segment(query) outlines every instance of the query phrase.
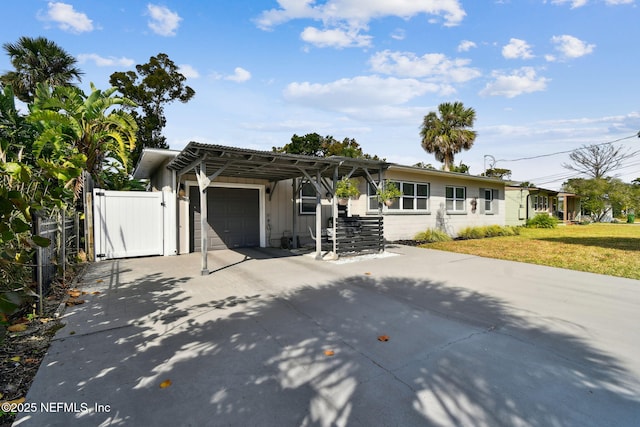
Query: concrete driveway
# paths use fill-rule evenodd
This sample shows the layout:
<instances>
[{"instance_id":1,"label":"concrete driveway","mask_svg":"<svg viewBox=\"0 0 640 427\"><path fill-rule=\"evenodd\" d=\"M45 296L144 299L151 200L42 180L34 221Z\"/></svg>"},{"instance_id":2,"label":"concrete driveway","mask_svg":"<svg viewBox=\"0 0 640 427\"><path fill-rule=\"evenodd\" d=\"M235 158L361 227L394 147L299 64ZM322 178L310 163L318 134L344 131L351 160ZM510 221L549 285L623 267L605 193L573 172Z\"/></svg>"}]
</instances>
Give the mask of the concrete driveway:
<instances>
[{"instance_id":1,"label":"concrete driveway","mask_svg":"<svg viewBox=\"0 0 640 427\"><path fill-rule=\"evenodd\" d=\"M640 426L640 285L638 281L401 246L388 248L387 256L335 262L317 261L308 256L280 256L288 253L277 249L209 252L210 276L200 276L200 255L119 260L91 265L81 284L87 303L67 309L64 317L65 327L58 331L27 398L32 413L21 413L14 425L27 426L424 426Z\"/></svg>"}]
</instances>

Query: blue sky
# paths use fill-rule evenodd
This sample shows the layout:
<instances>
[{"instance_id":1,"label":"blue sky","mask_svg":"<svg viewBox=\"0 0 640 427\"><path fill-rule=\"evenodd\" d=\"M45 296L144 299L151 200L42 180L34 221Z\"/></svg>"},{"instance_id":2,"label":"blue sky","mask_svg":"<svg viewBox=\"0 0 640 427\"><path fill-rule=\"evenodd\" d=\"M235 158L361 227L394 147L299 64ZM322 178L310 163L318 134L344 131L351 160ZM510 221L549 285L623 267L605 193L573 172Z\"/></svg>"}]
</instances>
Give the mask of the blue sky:
<instances>
[{"instance_id":1,"label":"blue sky","mask_svg":"<svg viewBox=\"0 0 640 427\"><path fill-rule=\"evenodd\" d=\"M423 117L443 102L460 101L476 110L477 139L472 149L457 155L455 159L471 166L471 174L481 174L486 164L513 170L512 178L554 189L574 173L562 167L568 154L554 154L587 145L619 140L629 155L618 176L627 181L640 176L640 144L640 109L639 58L640 12L637 0L291 0L181 1L147 2L127 0L93 1L59 1L24 0L4 2L0 43L15 42L22 36L45 36L76 57L85 74L81 86L88 90L90 81L104 89L112 72L129 70L164 52L178 65L197 95L188 103L168 106L165 134L172 149L179 149L191 141L266 150L289 143L291 136L315 132L337 138L355 138L365 151L402 164L439 163L421 148L419 130ZM0 72L12 69L4 51L0 56Z\"/></svg>"}]
</instances>

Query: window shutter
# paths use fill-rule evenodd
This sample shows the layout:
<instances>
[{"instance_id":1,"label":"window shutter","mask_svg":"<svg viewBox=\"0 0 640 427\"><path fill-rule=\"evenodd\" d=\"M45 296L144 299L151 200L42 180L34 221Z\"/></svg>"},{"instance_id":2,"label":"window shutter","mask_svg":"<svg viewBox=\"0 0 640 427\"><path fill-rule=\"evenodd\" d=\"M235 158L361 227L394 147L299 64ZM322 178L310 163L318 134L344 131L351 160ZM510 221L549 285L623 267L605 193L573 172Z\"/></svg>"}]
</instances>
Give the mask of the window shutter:
<instances>
[{"instance_id":1,"label":"window shutter","mask_svg":"<svg viewBox=\"0 0 640 427\"><path fill-rule=\"evenodd\" d=\"M479 191L479 195L477 201L477 205L479 209L479 210L480 215L485 213L485 189L480 187Z\"/></svg>"},{"instance_id":2,"label":"window shutter","mask_svg":"<svg viewBox=\"0 0 640 427\"><path fill-rule=\"evenodd\" d=\"M493 189L492 192L493 201L492 205L493 213L498 214L499 212L499 190L497 189Z\"/></svg>"}]
</instances>

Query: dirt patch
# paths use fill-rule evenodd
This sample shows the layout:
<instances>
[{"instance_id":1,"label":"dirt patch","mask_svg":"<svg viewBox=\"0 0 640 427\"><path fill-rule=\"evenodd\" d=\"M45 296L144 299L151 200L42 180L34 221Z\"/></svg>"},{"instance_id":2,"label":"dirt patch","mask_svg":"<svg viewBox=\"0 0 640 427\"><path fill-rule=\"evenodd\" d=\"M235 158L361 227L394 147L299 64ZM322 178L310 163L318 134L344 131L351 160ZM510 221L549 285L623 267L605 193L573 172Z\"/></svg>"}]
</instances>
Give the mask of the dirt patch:
<instances>
[{"instance_id":1,"label":"dirt patch","mask_svg":"<svg viewBox=\"0 0 640 427\"><path fill-rule=\"evenodd\" d=\"M42 361L57 330L64 326L58 317L62 308L69 297L69 291L74 283L73 277L79 276L75 274L66 280L69 285L62 283L54 283L48 296L43 303L43 316L35 316L33 308L27 307L10 319L12 324L23 325L15 328L15 332L7 331L4 341L0 344L0 402L20 402L27 394ZM15 417L15 414L8 414L0 410L0 427L10 427Z\"/></svg>"}]
</instances>

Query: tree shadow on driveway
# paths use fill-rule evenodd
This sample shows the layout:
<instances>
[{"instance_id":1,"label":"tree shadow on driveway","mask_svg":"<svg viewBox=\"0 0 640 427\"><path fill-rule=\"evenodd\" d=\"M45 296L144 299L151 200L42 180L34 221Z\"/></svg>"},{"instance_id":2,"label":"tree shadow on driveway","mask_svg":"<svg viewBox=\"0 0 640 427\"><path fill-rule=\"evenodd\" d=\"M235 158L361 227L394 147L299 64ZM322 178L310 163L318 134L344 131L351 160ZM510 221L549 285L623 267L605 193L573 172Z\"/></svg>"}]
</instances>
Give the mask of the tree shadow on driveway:
<instances>
[{"instance_id":1,"label":"tree shadow on driveway","mask_svg":"<svg viewBox=\"0 0 640 427\"><path fill-rule=\"evenodd\" d=\"M609 237L555 237L537 238L536 240L555 242L578 245L589 246L630 251L640 251L640 237L635 238L633 237L623 237L611 236Z\"/></svg>"},{"instance_id":2,"label":"tree shadow on driveway","mask_svg":"<svg viewBox=\"0 0 640 427\"><path fill-rule=\"evenodd\" d=\"M336 425L533 426L637 426L640 403L638 382L616 358L593 347L582 338L552 329L555 319L542 319L534 324L500 300L479 293L434 282L394 277L351 276L317 285L304 285L282 294L236 296L233 306L223 303L228 300L195 301L183 288L188 279L151 274L118 286L122 298L140 297L136 303L106 315L107 294L97 295L72 311L70 320L51 347L26 401L39 403L51 400L107 404L110 411L21 414L17 425L191 425L332 426ZM69 327L76 327L80 333L69 335ZM390 337L388 341L378 341L380 334Z\"/></svg>"}]
</instances>

